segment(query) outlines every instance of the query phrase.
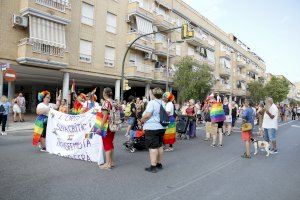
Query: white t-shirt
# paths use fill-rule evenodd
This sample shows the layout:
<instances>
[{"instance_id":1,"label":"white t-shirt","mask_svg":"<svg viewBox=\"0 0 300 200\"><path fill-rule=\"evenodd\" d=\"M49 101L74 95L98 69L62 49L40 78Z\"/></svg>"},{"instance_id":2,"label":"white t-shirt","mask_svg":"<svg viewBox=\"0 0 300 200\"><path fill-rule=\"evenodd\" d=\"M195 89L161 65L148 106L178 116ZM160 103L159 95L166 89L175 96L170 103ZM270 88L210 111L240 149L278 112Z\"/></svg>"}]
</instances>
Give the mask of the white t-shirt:
<instances>
[{"instance_id":1,"label":"white t-shirt","mask_svg":"<svg viewBox=\"0 0 300 200\"><path fill-rule=\"evenodd\" d=\"M39 103L37 107L37 110L42 110L44 115L47 115L48 116L50 109L50 108L55 109L57 110L58 108L56 104L50 103L48 104L50 105L47 105L42 102L43 103Z\"/></svg>"},{"instance_id":2,"label":"white t-shirt","mask_svg":"<svg viewBox=\"0 0 300 200\"><path fill-rule=\"evenodd\" d=\"M196 110L196 114L199 114L197 115L201 114L201 108L199 104L197 104L199 103L195 104Z\"/></svg>"},{"instance_id":3,"label":"white t-shirt","mask_svg":"<svg viewBox=\"0 0 300 200\"><path fill-rule=\"evenodd\" d=\"M262 129L263 128L269 129L271 128L278 129L278 109L276 105L274 104L273 103L269 110L269 111L273 116L274 114L274 118L272 120L269 115L265 112L263 119Z\"/></svg>"},{"instance_id":4,"label":"white t-shirt","mask_svg":"<svg viewBox=\"0 0 300 200\"><path fill-rule=\"evenodd\" d=\"M166 107L166 112L169 112L170 113L169 116L173 116L174 114L174 106L172 102L169 102L167 103L165 109Z\"/></svg>"}]
</instances>

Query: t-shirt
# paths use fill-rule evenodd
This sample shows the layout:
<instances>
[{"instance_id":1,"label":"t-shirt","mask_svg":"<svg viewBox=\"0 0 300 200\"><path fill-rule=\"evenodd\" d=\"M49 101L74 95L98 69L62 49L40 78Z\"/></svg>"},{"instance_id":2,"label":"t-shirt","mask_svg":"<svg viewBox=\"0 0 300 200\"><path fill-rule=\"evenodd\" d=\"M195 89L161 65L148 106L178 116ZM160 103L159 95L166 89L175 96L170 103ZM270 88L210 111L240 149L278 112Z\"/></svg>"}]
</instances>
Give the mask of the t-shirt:
<instances>
[{"instance_id":1,"label":"t-shirt","mask_svg":"<svg viewBox=\"0 0 300 200\"><path fill-rule=\"evenodd\" d=\"M230 114L229 105L230 104L223 104L223 109L225 113L225 115L229 115Z\"/></svg>"},{"instance_id":2,"label":"t-shirt","mask_svg":"<svg viewBox=\"0 0 300 200\"><path fill-rule=\"evenodd\" d=\"M52 103L49 103L49 105L47 105L42 102L43 103L39 103L37 107L37 110L42 110L46 112L42 114L49 116L48 115L51 107L53 109L58 109L57 105Z\"/></svg>"},{"instance_id":3,"label":"t-shirt","mask_svg":"<svg viewBox=\"0 0 300 200\"><path fill-rule=\"evenodd\" d=\"M146 109L143 114L143 116L147 113L151 113L152 115L145 123L143 127L144 130L153 130L166 129L160 123L160 107L162 104L162 100L154 99L156 100L151 100L147 105Z\"/></svg>"},{"instance_id":4,"label":"t-shirt","mask_svg":"<svg viewBox=\"0 0 300 200\"><path fill-rule=\"evenodd\" d=\"M248 122L246 123L251 123L253 127L254 125L254 112L252 108L250 107L248 107L244 110L243 115L243 119L244 119Z\"/></svg>"},{"instance_id":5,"label":"t-shirt","mask_svg":"<svg viewBox=\"0 0 300 200\"><path fill-rule=\"evenodd\" d=\"M0 107L2 104L5 109L5 113L4 111L3 115L8 115L10 106L11 106L10 102L5 102L7 103L0 102Z\"/></svg>"},{"instance_id":6,"label":"t-shirt","mask_svg":"<svg viewBox=\"0 0 300 200\"><path fill-rule=\"evenodd\" d=\"M199 115L201 114L201 108L199 104L197 104L195 105L196 109L196 114Z\"/></svg>"},{"instance_id":7,"label":"t-shirt","mask_svg":"<svg viewBox=\"0 0 300 200\"><path fill-rule=\"evenodd\" d=\"M131 113L130 117L136 117L136 107L135 103L131 103L130 107L131 105Z\"/></svg>"},{"instance_id":8,"label":"t-shirt","mask_svg":"<svg viewBox=\"0 0 300 200\"><path fill-rule=\"evenodd\" d=\"M267 113L267 109L266 112L264 114L262 126L262 128L270 129L271 128L278 129L278 109L276 105L275 104L271 104L273 105L269 108L269 112L273 115L274 115L274 117L272 120L270 117Z\"/></svg>"},{"instance_id":9,"label":"t-shirt","mask_svg":"<svg viewBox=\"0 0 300 200\"><path fill-rule=\"evenodd\" d=\"M174 114L174 106L172 102L168 102L166 105L166 112L169 112L170 113L169 116L173 116Z\"/></svg>"}]
</instances>

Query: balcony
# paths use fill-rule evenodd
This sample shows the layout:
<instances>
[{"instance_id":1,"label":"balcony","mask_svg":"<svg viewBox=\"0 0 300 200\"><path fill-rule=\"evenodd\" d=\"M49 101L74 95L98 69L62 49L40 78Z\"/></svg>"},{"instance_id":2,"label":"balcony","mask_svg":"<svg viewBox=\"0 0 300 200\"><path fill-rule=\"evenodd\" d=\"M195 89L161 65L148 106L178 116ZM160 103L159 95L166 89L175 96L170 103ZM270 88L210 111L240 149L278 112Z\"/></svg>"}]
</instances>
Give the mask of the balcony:
<instances>
[{"instance_id":1,"label":"balcony","mask_svg":"<svg viewBox=\"0 0 300 200\"><path fill-rule=\"evenodd\" d=\"M230 77L231 75L231 69L230 68L226 68L225 66L221 64L219 68L219 73L221 77Z\"/></svg>"},{"instance_id":2,"label":"balcony","mask_svg":"<svg viewBox=\"0 0 300 200\"><path fill-rule=\"evenodd\" d=\"M194 33L194 37L187 39L186 40L187 43L193 46L197 46L195 47L207 45L208 43L202 36L201 34L195 31Z\"/></svg>"},{"instance_id":3,"label":"balcony","mask_svg":"<svg viewBox=\"0 0 300 200\"><path fill-rule=\"evenodd\" d=\"M167 69L165 68L155 68L154 73L154 82L161 83L165 83L167 79ZM170 69L169 74L169 82L173 82L174 75Z\"/></svg>"},{"instance_id":4,"label":"balcony","mask_svg":"<svg viewBox=\"0 0 300 200\"><path fill-rule=\"evenodd\" d=\"M128 9L127 8L128 12L128 16L130 17L132 15L137 15L142 17L150 21L154 21L155 20L153 12L149 9L151 8L147 8L140 6L139 2L136 0L129 0Z\"/></svg>"},{"instance_id":5,"label":"balcony","mask_svg":"<svg viewBox=\"0 0 300 200\"><path fill-rule=\"evenodd\" d=\"M20 13L22 16L33 15L53 21L55 21L62 24L66 24L70 23L71 19L71 6L69 0L21 0L20 5Z\"/></svg>"},{"instance_id":6,"label":"balcony","mask_svg":"<svg viewBox=\"0 0 300 200\"><path fill-rule=\"evenodd\" d=\"M65 52L65 48L58 47L53 45L43 43L43 42L33 40L28 38L24 38L19 42L18 49L18 55L17 62L21 64L37 66L58 69L66 68L68 65L68 56Z\"/></svg>"},{"instance_id":7,"label":"balcony","mask_svg":"<svg viewBox=\"0 0 300 200\"><path fill-rule=\"evenodd\" d=\"M241 68L245 68L247 65L246 61L241 60L237 60L237 66Z\"/></svg>"},{"instance_id":8,"label":"balcony","mask_svg":"<svg viewBox=\"0 0 300 200\"><path fill-rule=\"evenodd\" d=\"M175 19L174 19L168 15L160 15L160 14L155 16L154 24L159 30L163 30L173 28L175 27L176 23Z\"/></svg>"},{"instance_id":9,"label":"balcony","mask_svg":"<svg viewBox=\"0 0 300 200\"><path fill-rule=\"evenodd\" d=\"M224 93L228 94L231 93L232 89L230 88L232 88L230 84L225 84L220 83L216 84L216 85L214 89L215 90L218 92Z\"/></svg>"},{"instance_id":10,"label":"balcony","mask_svg":"<svg viewBox=\"0 0 300 200\"><path fill-rule=\"evenodd\" d=\"M127 65L125 72L127 78L131 79L144 81L147 80L153 80L154 78L154 66L145 64L144 63L130 62Z\"/></svg>"},{"instance_id":11,"label":"balcony","mask_svg":"<svg viewBox=\"0 0 300 200\"><path fill-rule=\"evenodd\" d=\"M154 39L151 37L145 37L136 41L132 47L132 48L146 52L153 51L154 51L155 47L154 43ZM140 36L140 34L136 32L130 32L128 35L127 40L127 44L130 45L130 43L136 39L136 38Z\"/></svg>"},{"instance_id":12,"label":"balcony","mask_svg":"<svg viewBox=\"0 0 300 200\"><path fill-rule=\"evenodd\" d=\"M226 58L227 60L231 60L231 53L227 50L221 50L220 53L220 58Z\"/></svg>"},{"instance_id":13,"label":"balcony","mask_svg":"<svg viewBox=\"0 0 300 200\"><path fill-rule=\"evenodd\" d=\"M168 51L167 42L164 42L159 41L155 42L155 54L162 57L167 57ZM176 53L174 48L171 47L169 50L169 57L174 57Z\"/></svg>"}]
</instances>

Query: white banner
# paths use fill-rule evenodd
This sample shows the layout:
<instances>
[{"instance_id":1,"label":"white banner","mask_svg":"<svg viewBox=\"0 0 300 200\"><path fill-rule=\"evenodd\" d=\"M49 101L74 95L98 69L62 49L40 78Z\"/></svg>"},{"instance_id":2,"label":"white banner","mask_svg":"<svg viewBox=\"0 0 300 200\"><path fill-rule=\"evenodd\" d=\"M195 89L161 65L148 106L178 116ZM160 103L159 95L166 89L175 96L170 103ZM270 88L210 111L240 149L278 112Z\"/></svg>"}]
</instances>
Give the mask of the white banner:
<instances>
[{"instance_id":1,"label":"white banner","mask_svg":"<svg viewBox=\"0 0 300 200\"><path fill-rule=\"evenodd\" d=\"M95 123L96 117L92 112L92 110L83 114L79 115L70 115L59 112L55 110L51 109L49 113L47 127L46 144L46 148L49 153L54 154L65 157L87 161L93 162L97 162L99 164L104 164L103 152L103 148L102 137L98 135L91 132L91 130Z\"/></svg>"}]
</instances>

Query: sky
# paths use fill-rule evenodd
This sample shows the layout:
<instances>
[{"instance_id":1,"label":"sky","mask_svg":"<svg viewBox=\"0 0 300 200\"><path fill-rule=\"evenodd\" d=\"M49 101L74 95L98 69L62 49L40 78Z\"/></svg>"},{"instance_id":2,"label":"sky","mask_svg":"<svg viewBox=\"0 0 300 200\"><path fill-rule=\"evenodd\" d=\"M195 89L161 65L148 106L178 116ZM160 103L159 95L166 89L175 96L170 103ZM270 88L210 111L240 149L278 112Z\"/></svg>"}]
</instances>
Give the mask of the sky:
<instances>
[{"instance_id":1,"label":"sky","mask_svg":"<svg viewBox=\"0 0 300 200\"><path fill-rule=\"evenodd\" d=\"M300 0L183 0L207 18L224 31L228 33L232 33L250 48L266 62L267 72L277 75L283 75L292 82L296 82L300 81Z\"/></svg>"}]
</instances>

